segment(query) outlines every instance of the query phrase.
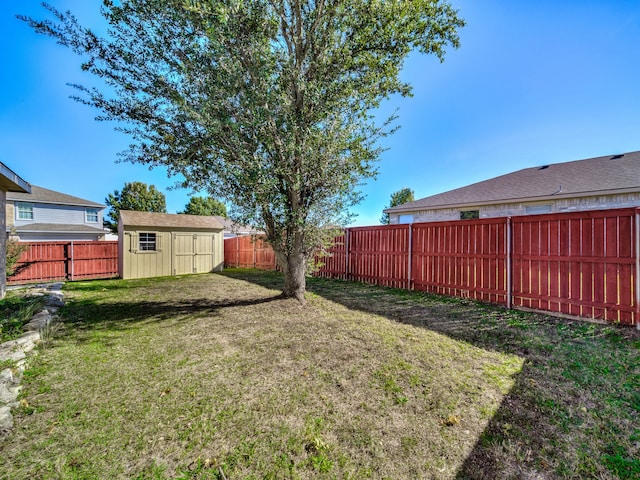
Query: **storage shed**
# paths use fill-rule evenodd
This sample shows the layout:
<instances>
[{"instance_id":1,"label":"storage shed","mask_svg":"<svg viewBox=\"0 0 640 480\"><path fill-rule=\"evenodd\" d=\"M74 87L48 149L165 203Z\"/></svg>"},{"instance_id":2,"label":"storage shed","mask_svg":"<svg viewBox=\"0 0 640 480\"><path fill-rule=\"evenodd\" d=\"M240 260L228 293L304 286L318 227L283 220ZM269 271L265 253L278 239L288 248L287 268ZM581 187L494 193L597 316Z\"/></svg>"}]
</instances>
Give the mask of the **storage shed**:
<instances>
[{"instance_id":1,"label":"storage shed","mask_svg":"<svg viewBox=\"0 0 640 480\"><path fill-rule=\"evenodd\" d=\"M222 271L224 262L223 227L215 217L130 211L120 211L118 228L119 236L119 275L125 279L164 276Z\"/></svg>"}]
</instances>

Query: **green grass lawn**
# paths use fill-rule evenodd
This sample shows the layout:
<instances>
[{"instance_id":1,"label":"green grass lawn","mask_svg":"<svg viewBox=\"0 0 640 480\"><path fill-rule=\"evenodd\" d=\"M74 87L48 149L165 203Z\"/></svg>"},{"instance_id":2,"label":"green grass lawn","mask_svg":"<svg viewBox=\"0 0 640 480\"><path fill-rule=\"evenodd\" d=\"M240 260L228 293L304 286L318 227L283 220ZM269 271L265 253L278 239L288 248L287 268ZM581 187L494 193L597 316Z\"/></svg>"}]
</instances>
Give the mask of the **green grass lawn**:
<instances>
[{"instance_id":1,"label":"green grass lawn","mask_svg":"<svg viewBox=\"0 0 640 480\"><path fill-rule=\"evenodd\" d=\"M0 477L11 479L159 479L252 478L293 479L318 478L356 479L473 478L639 478L640 470L640 338L636 330L590 324L501 309L467 301L330 280L309 279L306 307L278 296L282 278L275 273L231 269L222 274L128 281L117 280L74 283L65 285L64 328L40 350L25 373L22 407L15 415L16 430L0 441Z\"/></svg>"}]
</instances>

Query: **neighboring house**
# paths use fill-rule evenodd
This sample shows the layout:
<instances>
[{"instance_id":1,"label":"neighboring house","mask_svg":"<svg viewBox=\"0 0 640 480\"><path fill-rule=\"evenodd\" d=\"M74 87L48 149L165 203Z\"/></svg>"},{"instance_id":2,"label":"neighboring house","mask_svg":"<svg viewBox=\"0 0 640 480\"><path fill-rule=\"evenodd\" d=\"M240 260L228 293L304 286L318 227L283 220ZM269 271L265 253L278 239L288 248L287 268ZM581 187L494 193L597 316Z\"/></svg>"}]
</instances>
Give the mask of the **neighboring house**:
<instances>
[{"instance_id":1,"label":"neighboring house","mask_svg":"<svg viewBox=\"0 0 640 480\"><path fill-rule=\"evenodd\" d=\"M224 238L232 238L237 236L256 235L264 234L264 232L256 229L252 227L243 225L239 225L235 223L227 217L217 216L213 216L223 225L224 231Z\"/></svg>"},{"instance_id":2,"label":"neighboring house","mask_svg":"<svg viewBox=\"0 0 640 480\"><path fill-rule=\"evenodd\" d=\"M8 191L11 195L15 192L27 194L31 191L31 187L28 183L0 162L0 227L1 231L6 231L6 225L7 221L6 214L6 198ZM7 235L0 234L0 298L4 298L6 287L6 247Z\"/></svg>"},{"instance_id":3,"label":"neighboring house","mask_svg":"<svg viewBox=\"0 0 640 480\"><path fill-rule=\"evenodd\" d=\"M105 205L33 185L30 193L22 192L8 192L7 197L6 213L7 217L7 230L15 230L15 235L19 237L20 241L87 241L104 240L105 232L103 228L103 212Z\"/></svg>"},{"instance_id":4,"label":"neighboring house","mask_svg":"<svg viewBox=\"0 0 640 480\"><path fill-rule=\"evenodd\" d=\"M384 210L389 215L391 224L419 222L446 221L473 218L483 218L631 207L640 206L640 151L624 154L546 165L521 170Z\"/></svg>"},{"instance_id":5,"label":"neighboring house","mask_svg":"<svg viewBox=\"0 0 640 480\"><path fill-rule=\"evenodd\" d=\"M215 217L180 214L171 214L120 210L118 223L119 243L119 275L125 279L177 275L221 271L224 264L224 248L223 227Z\"/></svg>"}]
</instances>

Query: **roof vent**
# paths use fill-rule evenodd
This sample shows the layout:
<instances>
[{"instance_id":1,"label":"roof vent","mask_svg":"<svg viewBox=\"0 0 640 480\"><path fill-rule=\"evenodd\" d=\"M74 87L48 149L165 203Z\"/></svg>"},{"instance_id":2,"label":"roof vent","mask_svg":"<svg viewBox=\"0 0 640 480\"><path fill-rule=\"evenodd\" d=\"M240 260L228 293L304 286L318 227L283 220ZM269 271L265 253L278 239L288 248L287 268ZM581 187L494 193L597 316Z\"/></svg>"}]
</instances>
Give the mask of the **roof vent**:
<instances>
[{"instance_id":1,"label":"roof vent","mask_svg":"<svg viewBox=\"0 0 640 480\"><path fill-rule=\"evenodd\" d=\"M625 155L623 154L616 154L611 157L611 160L615 160L623 157Z\"/></svg>"},{"instance_id":2,"label":"roof vent","mask_svg":"<svg viewBox=\"0 0 640 480\"><path fill-rule=\"evenodd\" d=\"M539 167L538 170L543 170L549 168L549 165L546 165Z\"/></svg>"}]
</instances>

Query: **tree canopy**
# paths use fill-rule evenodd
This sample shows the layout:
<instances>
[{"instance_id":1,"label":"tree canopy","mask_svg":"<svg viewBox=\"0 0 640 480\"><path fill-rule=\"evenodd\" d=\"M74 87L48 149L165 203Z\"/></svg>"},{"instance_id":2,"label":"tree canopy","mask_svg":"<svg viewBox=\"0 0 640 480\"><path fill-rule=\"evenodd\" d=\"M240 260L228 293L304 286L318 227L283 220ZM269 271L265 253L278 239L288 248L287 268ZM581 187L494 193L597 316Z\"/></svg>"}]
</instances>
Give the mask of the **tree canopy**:
<instances>
[{"instance_id":1,"label":"tree canopy","mask_svg":"<svg viewBox=\"0 0 640 480\"><path fill-rule=\"evenodd\" d=\"M384 1L358 0L120 0L105 0L101 11L110 28L103 38L81 25L72 14L46 7L56 18L42 21L24 18L36 31L51 36L83 57L82 69L104 79L106 89L80 87L76 99L100 110L99 119L118 121L118 128L133 138L130 149L122 154L124 160L167 168L170 175L182 175L184 187L206 192L233 205L232 218L239 223L263 225L285 277L284 295L304 298L306 265L325 239L333 237L325 227L345 224L349 220L348 209L361 199L359 185L376 175L375 163L383 150L382 139L394 130L393 117L378 120L375 114L382 101L396 94L410 96L412 87L398 76L407 57L413 50L443 59L447 47L459 47L458 31L465 23L445 0Z\"/></svg>"},{"instance_id":2,"label":"tree canopy","mask_svg":"<svg viewBox=\"0 0 640 480\"><path fill-rule=\"evenodd\" d=\"M414 195L414 191L409 188L403 188L391 194L390 201L389 205L385 206L385 209L394 207L406 203L411 202L415 200ZM390 224L389 214L385 213L384 212L380 220L381 224L386 225Z\"/></svg>"},{"instance_id":3,"label":"tree canopy","mask_svg":"<svg viewBox=\"0 0 640 480\"><path fill-rule=\"evenodd\" d=\"M183 212L178 212L180 213L192 215L213 216L220 216L227 217L227 210L225 204L216 199L209 197L192 196L190 199Z\"/></svg>"},{"instance_id":4,"label":"tree canopy","mask_svg":"<svg viewBox=\"0 0 640 480\"><path fill-rule=\"evenodd\" d=\"M164 193L158 191L154 185L147 185L146 183L134 181L125 184L122 191L115 190L105 198L105 202L110 209L104 222L113 232L117 231L120 210L130 210L137 211L166 213L166 201Z\"/></svg>"}]
</instances>

